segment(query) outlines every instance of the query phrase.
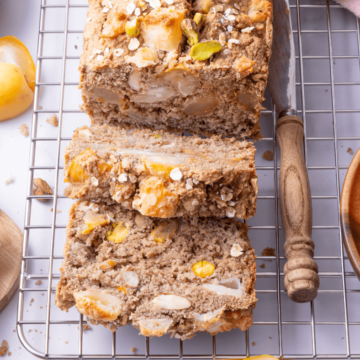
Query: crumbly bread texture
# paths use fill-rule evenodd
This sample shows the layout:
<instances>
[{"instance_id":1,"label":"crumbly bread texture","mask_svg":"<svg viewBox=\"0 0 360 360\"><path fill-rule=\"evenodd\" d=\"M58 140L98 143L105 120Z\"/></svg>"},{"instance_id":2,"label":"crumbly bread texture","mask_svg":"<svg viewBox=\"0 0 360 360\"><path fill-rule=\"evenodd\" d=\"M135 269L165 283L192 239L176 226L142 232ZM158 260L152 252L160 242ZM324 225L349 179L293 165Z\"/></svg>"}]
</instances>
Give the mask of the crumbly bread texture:
<instances>
[{"instance_id":1,"label":"crumbly bread texture","mask_svg":"<svg viewBox=\"0 0 360 360\"><path fill-rule=\"evenodd\" d=\"M181 137L163 132L154 133L149 130L139 130L130 132L105 125L91 128L85 127L76 130L71 143L65 152L65 181L70 183L65 189L65 195L71 198L77 198L81 200L102 201L108 204L118 203L125 209L136 209L144 215L165 218L186 216L184 215L199 216L233 217L247 219L255 214L256 209L257 183L254 160L255 148L252 143L214 136L208 139L203 139L196 136Z\"/></svg>"},{"instance_id":2,"label":"crumbly bread texture","mask_svg":"<svg viewBox=\"0 0 360 360\"><path fill-rule=\"evenodd\" d=\"M122 210L118 205L99 205L89 202L77 202L71 207L60 280L57 286L55 302L59 308L66 310L75 305L91 324L102 324L113 331L118 327L131 324L140 330L141 334L148 336L160 336L168 334L184 339L190 338L200 331L206 331L213 334L234 328L247 329L252 325L252 312L257 301L254 288L256 276L255 254L247 236L247 225L234 219L188 218L166 220L142 216L139 212Z\"/></svg>"},{"instance_id":3,"label":"crumbly bread texture","mask_svg":"<svg viewBox=\"0 0 360 360\"><path fill-rule=\"evenodd\" d=\"M85 109L95 124L116 124L131 129L144 127L179 132L185 131L208 136L215 134L227 136L260 138L259 120L263 96L267 81L272 39L272 0L240 0L236 1L212 0L89 0L89 9L84 34L84 44L80 65L82 93Z\"/></svg>"}]
</instances>

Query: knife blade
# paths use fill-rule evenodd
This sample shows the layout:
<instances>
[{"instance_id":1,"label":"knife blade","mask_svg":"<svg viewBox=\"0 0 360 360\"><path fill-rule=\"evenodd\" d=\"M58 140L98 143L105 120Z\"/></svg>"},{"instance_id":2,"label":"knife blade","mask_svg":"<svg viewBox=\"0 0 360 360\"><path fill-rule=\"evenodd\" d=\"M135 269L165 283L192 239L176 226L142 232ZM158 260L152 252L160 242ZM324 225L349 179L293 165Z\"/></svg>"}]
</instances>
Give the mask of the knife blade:
<instances>
[{"instance_id":1,"label":"knife blade","mask_svg":"<svg viewBox=\"0 0 360 360\"><path fill-rule=\"evenodd\" d=\"M269 67L269 79L268 86L274 103L279 114L286 110L292 110L296 111L296 101L295 50L293 38L289 3L288 0L273 0L273 11L274 15L273 26L273 35L272 54Z\"/></svg>"},{"instance_id":2,"label":"knife blade","mask_svg":"<svg viewBox=\"0 0 360 360\"><path fill-rule=\"evenodd\" d=\"M284 267L284 284L290 299L296 302L305 302L312 301L317 295L319 284L318 268L316 263L313 259L314 253L314 243L311 238L312 226L312 208L310 186L303 153L304 128L302 120L297 116L296 105L295 58L295 49L293 40L289 5L288 0L273 0L273 15L274 13L272 56L270 62L268 86L279 116L276 127L276 135L280 145L281 157L279 185L282 226L285 234L285 241L284 248L287 261Z\"/></svg>"}]
</instances>

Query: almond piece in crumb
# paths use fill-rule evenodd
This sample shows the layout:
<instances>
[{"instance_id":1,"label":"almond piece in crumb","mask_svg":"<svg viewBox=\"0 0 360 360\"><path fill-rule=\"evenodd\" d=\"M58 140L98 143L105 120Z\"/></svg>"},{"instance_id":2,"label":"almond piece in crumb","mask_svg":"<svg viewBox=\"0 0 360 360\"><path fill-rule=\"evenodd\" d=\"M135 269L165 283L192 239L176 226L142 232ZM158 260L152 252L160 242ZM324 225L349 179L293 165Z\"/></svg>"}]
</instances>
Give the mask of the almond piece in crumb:
<instances>
[{"instance_id":1,"label":"almond piece in crumb","mask_svg":"<svg viewBox=\"0 0 360 360\"><path fill-rule=\"evenodd\" d=\"M12 175L10 178L5 181L5 185L6 183L7 185L15 181L13 180L15 179Z\"/></svg>"},{"instance_id":2,"label":"almond piece in crumb","mask_svg":"<svg viewBox=\"0 0 360 360\"><path fill-rule=\"evenodd\" d=\"M35 283L35 285L41 285L42 283L42 281L41 280L37 280Z\"/></svg>"},{"instance_id":3,"label":"almond piece in crumb","mask_svg":"<svg viewBox=\"0 0 360 360\"><path fill-rule=\"evenodd\" d=\"M19 128L22 135L26 136L25 137L29 136L29 134L28 129L26 124L22 124Z\"/></svg>"},{"instance_id":4,"label":"almond piece in crumb","mask_svg":"<svg viewBox=\"0 0 360 360\"><path fill-rule=\"evenodd\" d=\"M0 347L0 356L4 356L8 350L8 342L5 340L3 340Z\"/></svg>"},{"instance_id":5,"label":"almond piece in crumb","mask_svg":"<svg viewBox=\"0 0 360 360\"><path fill-rule=\"evenodd\" d=\"M56 127L58 127L58 119L56 115L54 114L45 121Z\"/></svg>"},{"instance_id":6,"label":"almond piece in crumb","mask_svg":"<svg viewBox=\"0 0 360 360\"><path fill-rule=\"evenodd\" d=\"M53 195L53 191L52 190L46 181L40 178L37 178L33 180L33 194L38 196L45 195ZM45 202L49 199L39 199L37 200Z\"/></svg>"}]
</instances>

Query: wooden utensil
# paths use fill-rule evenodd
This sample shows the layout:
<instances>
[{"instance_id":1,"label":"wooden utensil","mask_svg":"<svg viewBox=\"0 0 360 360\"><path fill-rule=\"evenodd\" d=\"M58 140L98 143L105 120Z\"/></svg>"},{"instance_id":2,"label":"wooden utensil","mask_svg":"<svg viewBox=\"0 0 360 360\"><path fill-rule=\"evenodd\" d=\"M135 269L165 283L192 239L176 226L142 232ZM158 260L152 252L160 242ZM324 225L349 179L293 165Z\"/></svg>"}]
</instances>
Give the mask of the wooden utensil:
<instances>
[{"instance_id":1,"label":"wooden utensil","mask_svg":"<svg viewBox=\"0 0 360 360\"><path fill-rule=\"evenodd\" d=\"M279 185L280 185L280 204L282 223L286 241L284 245L285 255L288 260L284 267L284 283L290 299L297 302L307 302L313 300L317 295L319 285L318 268L316 263L313 259L314 253L314 243L311 238L312 226L312 210L310 186L303 154L303 124L300 118L293 116L284 116L277 121L277 136L281 150L281 161Z\"/></svg>"},{"instance_id":2,"label":"wooden utensil","mask_svg":"<svg viewBox=\"0 0 360 360\"><path fill-rule=\"evenodd\" d=\"M340 209L341 223L345 248L351 264L360 281L360 185L359 187L360 179L360 151L359 149L353 158L346 175L343 185L341 197Z\"/></svg>"},{"instance_id":3,"label":"wooden utensil","mask_svg":"<svg viewBox=\"0 0 360 360\"><path fill-rule=\"evenodd\" d=\"M303 154L303 147L304 132L302 120L297 116L296 105L295 58L295 51L291 27L290 9L288 0L273 0L274 20L273 24L274 32L269 74L269 89L279 115L276 128L281 151L280 182L280 205L282 222L286 240L284 246L287 262L284 267L284 283L290 299L297 302L307 302L313 300L317 295L319 280L317 265L313 259L314 253L314 244L311 238L312 218L312 207L309 181Z\"/></svg>"},{"instance_id":4,"label":"wooden utensil","mask_svg":"<svg viewBox=\"0 0 360 360\"><path fill-rule=\"evenodd\" d=\"M5 308L18 288L19 284L19 279L21 266L22 250L23 234L14 222L0 209L0 312Z\"/></svg>"}]
</instances>

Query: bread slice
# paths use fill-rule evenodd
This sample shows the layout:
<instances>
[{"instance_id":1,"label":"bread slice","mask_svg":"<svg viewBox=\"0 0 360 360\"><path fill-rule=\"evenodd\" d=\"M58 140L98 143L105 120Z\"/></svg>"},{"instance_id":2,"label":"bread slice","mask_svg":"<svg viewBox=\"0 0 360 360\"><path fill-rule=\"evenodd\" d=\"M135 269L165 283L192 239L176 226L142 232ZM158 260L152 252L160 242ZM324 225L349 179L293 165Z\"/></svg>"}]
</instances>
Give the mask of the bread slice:
<instances>
[{"instance_id":1,"label":"bread slice","mask_svg":"<svg viewBox=\"0 0 360 360\"><path fill-rule=\"evenodd\" d=\"M255 148L252 143L235 141L234 139L222 139L216 136L205 140L197 136L183 137L161 132L156 133L148 130L141 130L130 132L107 126L91 127L83 127L76 130L72 140L65 152L65 181L70 184L65 190L65 196L82 200L100 201L110 204L119 203L124 209L137 210L144 215L165 218L187 216L198 216L233 217L247 219L256 213L257 179L254 162Z\"/></svg>"},{"instance_id":2,"label":"bread slice","mask_svg":"<svg viewBox=\"0 0 360 360\"><path fill-rule=\"evenodd\" d=\"M200 331L206 331L212 334L236 328L246 331L252 325L252 312L257 301L254 288L256 276L255 254L247 236L247 225L233 219L200 218L164 219L146 217L134 211L123 210L117 205L107 206L84 201L73 204L67 229L67 237L64 253L64 261L61 268L61 277L56 290L56 304L64 311L75 305L91 324L102 324L113 331L120 326L131 324L140 330L141 334L148 336L161 336L167 333L185 340L190 338Z\"/></svg>"},{"instance_id":3,"label":"bread slice","mask_svg":"<svg viewBox=\"0 0 360 360\"><path fill-rule=\"evenodd\" d=\"M180 132L187 131L194 134L260 138L259 120L267 82L272 40L272 0L240 0L234 1L212 0L155 0L151 1L133 0L129 1L117 0L89 0L89 10L84 32L84 45L80 63L81 78L80 83L85 109L94 124L113 124L131 129L142 128ZM189 30L193 36L188 36Z\"/></svg>"}]
</instances>

